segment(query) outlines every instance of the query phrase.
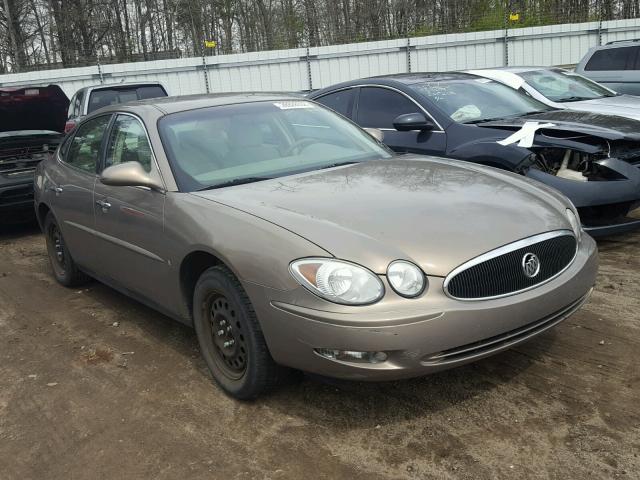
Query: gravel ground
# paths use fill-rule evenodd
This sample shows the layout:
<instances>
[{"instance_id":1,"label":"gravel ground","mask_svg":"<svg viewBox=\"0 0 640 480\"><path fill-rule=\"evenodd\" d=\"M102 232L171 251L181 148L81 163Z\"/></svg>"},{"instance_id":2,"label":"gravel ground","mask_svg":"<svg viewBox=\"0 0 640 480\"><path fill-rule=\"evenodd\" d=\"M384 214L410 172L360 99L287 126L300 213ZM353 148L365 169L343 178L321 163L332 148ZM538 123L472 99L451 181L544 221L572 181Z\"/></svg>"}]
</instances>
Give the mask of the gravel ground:
<instances>
[{"instance_id":1,"label":"gravel ground","mask_svg":"<svg viewBox=\"0 0 640 480\"><path fill-rule=\"evenodd\" d=\"M198 353L194 332L94 281L82 290L68 290L56 284L51 276L42 236L34 226L0 232L0 479L258 479L516 479L640 478L640 233L600 242L601 268L597 288L588 305L563 324L523 346L466 367L415 380L381 384L332 384L309 378L252 403L240 403L225 396L213 384Z\"/></svg>"}]
</instances>

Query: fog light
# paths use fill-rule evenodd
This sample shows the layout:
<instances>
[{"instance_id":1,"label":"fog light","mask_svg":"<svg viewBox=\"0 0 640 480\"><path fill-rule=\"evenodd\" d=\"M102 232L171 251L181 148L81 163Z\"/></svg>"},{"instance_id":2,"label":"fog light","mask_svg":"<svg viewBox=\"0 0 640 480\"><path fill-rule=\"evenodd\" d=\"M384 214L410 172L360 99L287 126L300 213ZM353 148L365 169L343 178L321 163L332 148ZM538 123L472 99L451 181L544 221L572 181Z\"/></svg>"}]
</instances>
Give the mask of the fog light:
<instances>
[{"instance_id":1,"label":"fog light","mask_svg":"<svg viewBox=\"0 0 640 480\"><path fill-rule=\"evenodd\" d=\"M380 363L386 361L388 357L386 353L381 351L375 352L354 351L331 349L323 348L319 348L314 351L321 356L329 359L349 362L362 363Z\"/></svg>"}]
</instances>

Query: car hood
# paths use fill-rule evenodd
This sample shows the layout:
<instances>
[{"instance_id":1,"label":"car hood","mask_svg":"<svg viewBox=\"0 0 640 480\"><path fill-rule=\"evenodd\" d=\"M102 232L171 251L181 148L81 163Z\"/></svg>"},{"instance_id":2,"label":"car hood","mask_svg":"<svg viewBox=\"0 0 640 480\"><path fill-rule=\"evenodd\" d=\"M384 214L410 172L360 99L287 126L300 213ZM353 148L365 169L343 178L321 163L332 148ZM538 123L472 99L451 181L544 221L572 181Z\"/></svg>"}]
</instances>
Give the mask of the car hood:
<instances>
[{"instance_id":1,"label":"car hood","mask_svg":"<svg viewBox=\"0 0 640 480\"><path fill-rule=\"evenodd\" d=\"M63 132L67 116L69 100L60 87L56 85L51 85L44 87L0 88L0 132L31 130L39 130Z\"/></svg>"},{"instance_id":2,"label":"car hood","mask_svg":"<svg viewBox=\"0 0 640 480\"><path fill-rule=\"evenodd\" d=\"M552 110L550 111L536 114L481 123L477 126L484 128L494 128L510 130L517 130L528 122L552 123L555 125L538 131L541 133L546 133L559 138L570 138L574 133L598 137L608 140L625 140L640 141L640 121L622 117L584 111L560 110Z\"/></svg>"},{"instance_id":3,"label":"car hood","mask_svg":"<svg viewBox=\"0 0 640 480\"><path fill-rule=\"evenodd\" d=\"M636 120L640 120L640 97L629 95L617 95L619 96L607 97L581 101L560 103L562 106L569 109L591 112L599 114L612 115L616 115L629 118Z\"/></svg>"},{"instance_id":4,"label":"car hood","mask_svg":"<svg viewBox=\"0 0 640 480\"><path fill-rule=\"evenodd\" d=\"M380 274L384 274L389 263L397 258L414 261L429 275L446 276L452 269L470 259L495 248L529 236L553 230L570 228L564 213L566 205L559 197L538 188L515 175L494 169L452 160L436 159L412 155L390 160L372 161L227 188L194 193L198 196L253 214L303 237L339 258L356 262Z\"/></svg>"}]
</instances>

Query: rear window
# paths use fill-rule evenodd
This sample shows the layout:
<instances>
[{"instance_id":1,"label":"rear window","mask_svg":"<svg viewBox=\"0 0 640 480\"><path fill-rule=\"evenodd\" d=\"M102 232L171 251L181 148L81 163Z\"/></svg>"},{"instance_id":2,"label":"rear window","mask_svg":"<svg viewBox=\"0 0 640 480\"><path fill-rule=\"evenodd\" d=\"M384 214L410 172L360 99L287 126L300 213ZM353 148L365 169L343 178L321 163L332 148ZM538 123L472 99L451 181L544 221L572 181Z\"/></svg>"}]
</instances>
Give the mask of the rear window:
<instances>
[{"instance_id":1,"label":"rear window","mask_svg":"<svg viewBox=\"0 0 640 480\"><path fill-rule=\"evenodd\" d=\"M585 67L585 71L609 71L632 70L638 69L637 64L637 58L640 47L634 46L629 47L609 48L596 51L589 60Z\"/></svg>"},{"instance_id":2,"label":"rear window","mask_svg":"<svg viewBox=\"0 0 640 480\"><path fill-rule=\"evenodd\" d=\"M101 108L111 105L119 104L127 102L167 96L163 88L155 84L150 86L145 86L126 88L100 89L91 92L87 113L91 113Z\"/></svg>"}]
</instances>

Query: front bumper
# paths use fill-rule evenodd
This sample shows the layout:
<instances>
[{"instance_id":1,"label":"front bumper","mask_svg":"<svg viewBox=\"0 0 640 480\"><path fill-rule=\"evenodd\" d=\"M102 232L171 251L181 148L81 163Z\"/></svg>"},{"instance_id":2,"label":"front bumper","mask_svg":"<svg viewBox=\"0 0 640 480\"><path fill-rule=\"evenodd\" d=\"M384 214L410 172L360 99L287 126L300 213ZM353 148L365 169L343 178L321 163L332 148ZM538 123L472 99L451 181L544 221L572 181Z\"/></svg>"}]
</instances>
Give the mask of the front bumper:
<instances>
[{"instance_id":1,"label":"front bumper","mask_svg":"<svg viewBox=\"0 0 640 480\"><path fill-rule=\"evenodd\" d=\"M245 285L256 311L272 356L280 364L329 377L357 380L390 380L420 376L461 365L493 354L525 341L552 327L576 311L586 300L595 282L598 262L596 244L590 236L584 235L575 259L567 270L551 281L529 291L495 300L475 301L461 301L447 297L442 289L443 278L430 277L427 293L415 300L399 298L389 287L383 300L374 305L363 307L346 307L319 301L303 288L288 292L280 292L255 284ZM328 349L375 352L382 351L388 354L388 360L378 363L357 363L334 360L320 356L314 349Z\"/></svg>"},{"instance_id":2,"label":"front bumper","mask_svg":"<svg viewBox=\"0 0 640 480\"><path fill-rule=\"evenodd\" d=\"M580 214L584 230L593 236L604 236L621 234L640 229L640 217L628 216L632 211L640 208L640 168L625 161L613 158L609 158L596 162L620 176L620 180L581 182L555 176L533 168L527 172L526 176L556 189L570 199Z\"/></svg>"},{"instance_id":3,"label":"front bumper","mask_svg":"<svg viewBox=\"0 0 640 480\"><path fill-rule=\"evenodd\" d=\"M34 209L33 205L34 199L33 176L33 172L11 178L0 177L0 220L4 222L27 220L33 218L33 213Z\"/></svg>"}]
</instances>

